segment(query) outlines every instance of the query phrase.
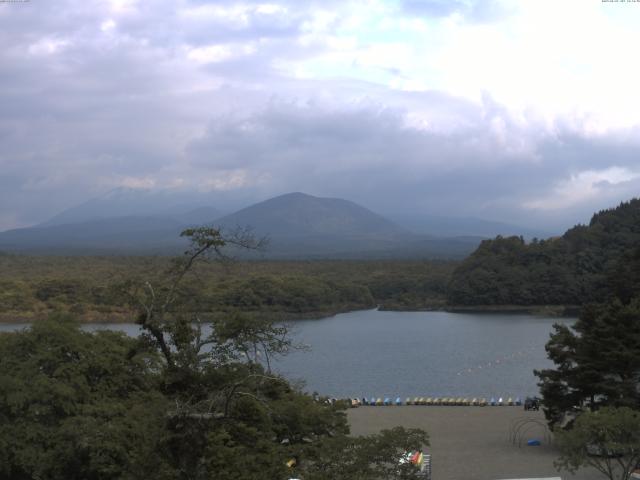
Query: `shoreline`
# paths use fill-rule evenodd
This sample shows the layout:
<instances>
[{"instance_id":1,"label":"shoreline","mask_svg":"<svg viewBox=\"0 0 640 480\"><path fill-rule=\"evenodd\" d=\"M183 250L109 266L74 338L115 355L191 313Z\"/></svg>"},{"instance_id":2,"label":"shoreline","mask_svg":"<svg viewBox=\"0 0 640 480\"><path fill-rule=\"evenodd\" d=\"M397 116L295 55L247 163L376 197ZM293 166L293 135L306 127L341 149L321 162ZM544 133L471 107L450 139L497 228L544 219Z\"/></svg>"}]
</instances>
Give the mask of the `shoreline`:
<instances>
[{"instance_id":1,"label":"shoreline","mask_svg":"<svg viewBox=\"0 0 640 480\"><path fill-rule=\"evenodd\" d=\"M555 317L562 318L579 316L581 306L571 305L537 305L533 306L513 305L497 305L457 306L447 305L393 308L388 308L383 304L376 306L360 306L353 305L329 310L302 312L264 311L237 311L249 315L263 315L279 317L283 321L294 322L300 320L317 320L341 314L360 311L375 310L397 312L439 312L462 313L499 314L517 314ZM118 323L135 323L136 312L130 311L117 310L112 312L97 312L93 311L84 313L64 312L78 317L79 322L83 324ZM0 324L28 324L44 320L50 314L56 312L8 312L0 314ZM206 315L223 315L232 313L232 311L211 312Z\"/></svg>"}]
</instances>

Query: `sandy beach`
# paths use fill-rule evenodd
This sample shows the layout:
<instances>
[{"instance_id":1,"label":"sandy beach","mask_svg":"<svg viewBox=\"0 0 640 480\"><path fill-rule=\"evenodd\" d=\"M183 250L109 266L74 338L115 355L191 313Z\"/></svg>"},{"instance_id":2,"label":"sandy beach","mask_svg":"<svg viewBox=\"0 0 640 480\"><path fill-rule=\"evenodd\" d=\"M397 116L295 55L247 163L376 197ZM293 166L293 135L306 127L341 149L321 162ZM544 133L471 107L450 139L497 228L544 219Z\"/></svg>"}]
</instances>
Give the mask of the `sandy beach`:
<instances>
[{"instance_id":1,"label":"sandy beach","mask_svg":"<svg viewBox=\"0 0 640 480\"><path fill-rule=\"evenodd\" d=\"M531 422L521 429L524 433L520 447L510 441L510 425L519 420L545 420L542 412L527 412L520 407L406 406L360 407L347 411L353 435L366 435L397 426L423 428L429 433L431 446L426 449L432 456L433 480L499 480L506 479L559 477L563 479L595 480L605 478L593 469L582 470L573 475L565 471L558 472L553 464L559 454L545 435L544 428ZM527 439L540 439L542 446L526 446Z\"/></svg>"}]
</instances>

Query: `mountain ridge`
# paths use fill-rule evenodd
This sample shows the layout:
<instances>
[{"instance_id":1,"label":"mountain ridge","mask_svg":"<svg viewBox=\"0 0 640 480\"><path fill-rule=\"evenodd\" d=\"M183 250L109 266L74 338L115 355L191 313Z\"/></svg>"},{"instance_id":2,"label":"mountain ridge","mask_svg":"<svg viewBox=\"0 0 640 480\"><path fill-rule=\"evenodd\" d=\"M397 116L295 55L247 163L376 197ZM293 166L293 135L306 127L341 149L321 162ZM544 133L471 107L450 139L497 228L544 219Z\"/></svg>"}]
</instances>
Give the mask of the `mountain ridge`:
<instances>
[{"instance_id":1,"label":"mountain ridge","mask_svg":"<svg viewBox=\"0 0 640 480\"><path fill-rule=\"evenodd\" d=\"M380 215L351 201L338 198L317 197L299 192L293 192L271 198L249 206L217 220L216 223L225 226L240 226L251 225L257 232L279 236L283 235L332 234L346 235L379 234L390 235L411 233Z\"/></svg>"},{"instance_id":2,"label":"mountain ridge","mask_svg":"<svg viewBox=\"0 0 640 480\"><path fill-rule=\"evenodd\" d=\"M344 199L316 197L299 192L293 192L262 201L217 219L211 218L217 211L210 207L198 207L177 216L165 211L163 215L131 215L83 220L73 211L36 227L12 230L0 233L0 250L45 253L123 253L174 254L184 249L185 241L178 236L182 229L199 224L206 224L231 230L237 227L252 227L257 236L268 236L271 241L268 251L259 255L270 258L407 258L417 257L458 258L469 253L480 242L479 238L444 239L425 235L418 235L356 203ZM60 223L66 218L70 223Z\"/></svg>"}]
</instances>

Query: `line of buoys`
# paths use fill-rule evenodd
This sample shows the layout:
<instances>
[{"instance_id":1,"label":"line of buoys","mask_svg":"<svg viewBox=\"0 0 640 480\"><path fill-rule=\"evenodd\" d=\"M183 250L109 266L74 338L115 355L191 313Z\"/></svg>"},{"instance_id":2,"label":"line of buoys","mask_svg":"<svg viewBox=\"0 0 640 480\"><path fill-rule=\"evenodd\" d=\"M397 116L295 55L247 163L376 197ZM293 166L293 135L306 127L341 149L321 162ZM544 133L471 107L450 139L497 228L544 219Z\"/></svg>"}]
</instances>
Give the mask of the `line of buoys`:
<instances>
[{"instance_id":1,"label":"line of buoys","mask_svg":"<svg viewBox=\"0 0 640 480\"><path fill-rule=\"evenodd\" d=\"M458 376L474 373L479 370L483 370L483 369L499 367L506 364L510 361L519 357L525 357L529 355L533 352L539 350L540 346L528 346L519 351L504 355L486 363L470 366L455 373Z\"/></svg>"},{"instance_id":2,"label":"line of buoys","mask_svg":"<svg viewBox=\"0 0 640 480\"><path fill-rule=\"evenodd\" d=\"M467 397L416 397L412 398L408 397L403 401L400 397L396 397L394 401L391 397L372 397L369 399L364 397L360 398L354 398L345 400L353 407L366 406L389 406L416 405L439 406L520 406L523 404L519 396L514 399L510 397L505 400L503 397L492 397L488 400L484 397L480 398L474 397L470 399Z\"/></svg>"}]
</instances>

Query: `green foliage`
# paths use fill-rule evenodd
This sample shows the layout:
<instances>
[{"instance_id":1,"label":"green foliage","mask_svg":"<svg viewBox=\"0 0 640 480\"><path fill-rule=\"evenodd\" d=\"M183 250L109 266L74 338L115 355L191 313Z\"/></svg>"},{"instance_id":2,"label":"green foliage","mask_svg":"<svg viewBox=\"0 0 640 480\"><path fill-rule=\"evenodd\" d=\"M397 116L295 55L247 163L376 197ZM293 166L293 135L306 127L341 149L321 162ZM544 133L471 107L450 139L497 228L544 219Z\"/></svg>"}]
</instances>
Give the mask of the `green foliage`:
<instances>
[{"instance_id":1,"label":"green foliage","mask_svg":"<svg viewBox=\"0 0 640 480\"><path fill-rule=\"evenodd\" d=\"M309 473L308 478L344 478L347 470L356 478L411 478L415 471L397 463L400 455L408 449L420 448L428 442L425 432L397 430L364 439L350 439L343 406L317 401L293 388L286 380L270 372L270 357L284 354L293 347L284 326L267 318L259 320L239 313L218 316L203 330L198 295L199 266L209 254L220 257L219 248L230 243L248 247L254 244L250 237L225 238L216 230L203 228L184 232L192 241L184 257L171 263L162 276L132 279L123 284L123 293L137 309L137 317L144 333L136 340L109 331L92 334L80 331L77 324L62 315L34 324L30 330L0 335L0 479L130 479L147 478L197 480L288 478L287 459L299 458L298 469ZM48 283L40 289L41 297L72 296L82 285Z\"/></svg>"},{"instance_id":2,"label":"green foliage","mask_svg":"<svg viewBox=\"0 0 640 480\"><path fill-rule=\"evenodd\" d=\"M605 301L611 294L610 284L613 280L621 288L629 288L616 278L623 271L620 267L629 258L639 255L636 250L640 242L640 199L634 199L629 202L620 204L617 208L600 212L594 215L589 226L577 226L567 231L562 237L545 240L534 240L527 245L521 237L499 238L482 242L478 249L454 271L449 287L448 300L453 305L581 305L591 302ZM626 271L628 277L634 277L637 286L640 272Z\"/></svg>"},{"instance_id":3,"label":"green foliage","mask_svg":"<svg viewBox=\"0 0 640 480\"><path fill-rule=\"evenodd\" d=\"M602 406L627 406L640 409L640 302L640 297L625 305L617 299L605 304L591 305L584 308L580 318L572 329L557 324L546 349L549 357L557 367L536 372L540 379L541 392L544 398L545 412L551 424L561 423L567 413L587 407L593 411Z\"/></svg>"},{"instance_id":4,"label":"green foliage","mask_svg":"<svg viewBox=\"0 0 640 480\"><path fill-rule=\"evenodd\" d=\"M611 480L628 480L636 465L640 464L640 412L625 407L619 408L606 407L594 412L586 412L579 416L570 430L557 432L556 441L562 453L561 457L556 464L560 467L575 472L579 467L588 466L595 468Z\"/></svg>"},{"instance_id":5,"label":"green foliage","mask_svg":"<svg viewBox=\"0 0 640 480\"><path fill-rule=\"evenodd\" d=\"M411 451L419 450L429 443L428 436L424 431L417 429L405 429L401 427L396 427L390 430L384 430L378 435L357 438L342 436L327 439L308 450L305 460L298 465L295 470L299 472L299 476L308 480L345 480L406 479L417 478L418 469L408 462L401 462L402 456Z\"/></svg>"},{"instance_id":6,"label":"green foliage","mask_svg":"<svg viewBox=\"0 0 640 480\"><path fill-rule=\"evenodd\" d=\"M336 261L262 262L253 261L228 264L199 263L193 270L198 274L182 281L180 293L184 307L210 314L214 313L242 311L255 317L270 315L295 319L324 316L350 310L372 308L377 305L387 309L418 309L439 307L444 304L447 284L455 263L430 261ZM66 311L79 317L83 322L102 321L126 321L138 306L130 304L125 284L138 284L149 278L162 279L167 270L175 266L171 259L163 257L37 257L7 255L0 258L0 321L35 320L55 311Z\"/></svg>"},{"instance_id":7,"label":"green foliage","mask_svg":"<svg viewBox=\"0 0 640 480\"><path fill-rule=\"evenodd\" d=\"M136 348L138 342L115 332L84 333L68 318L58 316L34 326L29 330L18 333L0 335L0 463L0 478L96 479L137 478L145 471L154 472L159 464L154 452L155 444L161 433L165 400L157 390L158 356L153 352Z\"/></svg>"},{"instance_id":8,"label":"green foliage","mask_svg":"<svg viewBox=\"0 0 640 480\"><path fill-rule=\"evenodd\" d=\"M24 331L0 335L0 479L189 479L243 479L288 478L292 472L284 463L292 457L300 459L296 471L305 472L305 478L412 478L413 470L396 465L402 452L428 444L425 432L397 430L363 439L350 438L343 407L318 401L293 389L284 379L269 374L253 359L245 361L233 352L244 349L252 334L262 339L269 337L271 325L253 326L241 319L232 320L212 341L210 351L194 356L196 338L185 334L179 325L167 330L175 348L172 368L154 348L148 336L133 340L115 332L86 333L66 317L55 316ZM270 336L280 339L281 332L275 329ZM277 344L266 347L274 352L281 346Z\"/></svg>"}]
</instances>

